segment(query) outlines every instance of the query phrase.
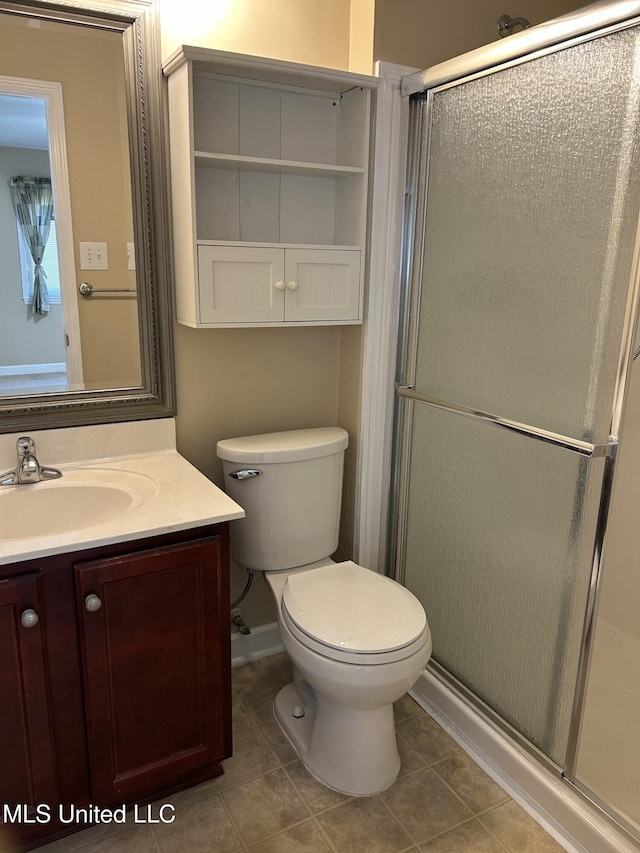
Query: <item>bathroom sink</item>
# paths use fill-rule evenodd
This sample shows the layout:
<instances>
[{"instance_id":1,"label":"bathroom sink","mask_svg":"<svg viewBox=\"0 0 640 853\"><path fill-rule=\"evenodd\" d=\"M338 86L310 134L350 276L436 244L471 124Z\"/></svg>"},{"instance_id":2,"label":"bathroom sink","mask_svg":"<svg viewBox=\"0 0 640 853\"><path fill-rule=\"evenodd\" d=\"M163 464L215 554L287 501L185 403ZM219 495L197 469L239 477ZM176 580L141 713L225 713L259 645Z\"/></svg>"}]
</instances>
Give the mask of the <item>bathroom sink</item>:
<instances>
[{"instance_id":1,"label":"bathroom sink","mask_svg":"<svg viewBox=\"0 0 640 853\"><path fill-rule=\"evenodd\" d=\"M61 479L26 485L7 486L0 489L0 540L22 539L56 535L103 524L131 512L154 497L158 490L156 482L148 476L120 469L81 468L65 470Z\"/></svg>"}]
</instances>

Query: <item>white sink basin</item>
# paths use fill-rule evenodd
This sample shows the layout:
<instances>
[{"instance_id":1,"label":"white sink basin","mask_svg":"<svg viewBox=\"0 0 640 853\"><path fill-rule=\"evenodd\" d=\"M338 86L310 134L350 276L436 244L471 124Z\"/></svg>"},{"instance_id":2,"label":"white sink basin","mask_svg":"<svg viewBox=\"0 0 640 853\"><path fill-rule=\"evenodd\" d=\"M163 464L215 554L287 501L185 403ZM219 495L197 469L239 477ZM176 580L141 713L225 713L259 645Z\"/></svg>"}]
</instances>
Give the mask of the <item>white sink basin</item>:
<instances>
[{"instance_id":1,"label":"white sink basin","mask_svg":"<svg viewBox=\"0 0 640 853\"><path fill-rule=\"evenodd\" d=\"M157 483L146 475L118 469L81 468L65 470L61 479L25 485L0 487L0 540L29 539L66 533L99 525L124 515L152 499L158 491Z\"/></svg>"}]
</instances>

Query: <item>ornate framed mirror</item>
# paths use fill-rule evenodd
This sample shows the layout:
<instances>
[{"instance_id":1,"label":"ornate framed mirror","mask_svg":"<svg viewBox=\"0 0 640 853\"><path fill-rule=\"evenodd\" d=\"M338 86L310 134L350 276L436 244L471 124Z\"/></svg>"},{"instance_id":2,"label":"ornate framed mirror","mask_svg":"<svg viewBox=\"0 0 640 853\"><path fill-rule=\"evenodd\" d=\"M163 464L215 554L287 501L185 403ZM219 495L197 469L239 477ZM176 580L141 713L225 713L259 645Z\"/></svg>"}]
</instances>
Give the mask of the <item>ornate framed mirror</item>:
<instances>
[{"instance_id":1,"label":"ornate framed mirror","mask_svg":"<svg viewBox=\"0 0 640 853\"><path fill-rule=\"evenodd\" d=\"M153 0L118 0L92 3L0 0L0 309L0 432L170 416L174 411L168 207L162 95L156 12Z\"/></svg>"}]
</instances>

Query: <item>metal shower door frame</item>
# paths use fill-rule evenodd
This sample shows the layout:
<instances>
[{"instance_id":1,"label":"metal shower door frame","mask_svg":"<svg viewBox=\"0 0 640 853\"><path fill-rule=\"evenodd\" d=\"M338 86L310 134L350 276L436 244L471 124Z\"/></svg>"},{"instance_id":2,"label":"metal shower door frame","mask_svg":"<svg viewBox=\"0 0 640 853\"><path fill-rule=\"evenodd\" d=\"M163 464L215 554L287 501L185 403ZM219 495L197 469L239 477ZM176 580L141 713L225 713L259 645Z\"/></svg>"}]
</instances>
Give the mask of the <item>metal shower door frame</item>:
<instances>
[{"instance_id":1,"label":"metal shower door frame","mask_svg":"<svg viewBox=\"0 0 640 853\"><path fill-rule=\"evenodd\" d=\"M633 334L640 290L640 221L637 226L633 263L630 277L611 417L610 438L606 444L593 444L416 393L413 383L417 349L418 306L420 302L423 265L424 231L417 226L425 220L429 157L428 134L432 100L435 93L540 57L640 24L640 2L615 1L595 4L583 12L570 14L403 79L403 96L411 97L410 129L415 135L409 140L402 268L401 328L399 336L394 441L394 464L389 553L394 556L399 580L403 582L409 478L409 456L414 405L421 404L442 409L568 449L590 458L606 457L596 531L565 765L559 767L436 663L437 674L466 695L467 699L536 758L577 787L575 780L576 756L593 640L603 544L606 532L620 425L632 356Z\"/></svg>"}]
</instances>

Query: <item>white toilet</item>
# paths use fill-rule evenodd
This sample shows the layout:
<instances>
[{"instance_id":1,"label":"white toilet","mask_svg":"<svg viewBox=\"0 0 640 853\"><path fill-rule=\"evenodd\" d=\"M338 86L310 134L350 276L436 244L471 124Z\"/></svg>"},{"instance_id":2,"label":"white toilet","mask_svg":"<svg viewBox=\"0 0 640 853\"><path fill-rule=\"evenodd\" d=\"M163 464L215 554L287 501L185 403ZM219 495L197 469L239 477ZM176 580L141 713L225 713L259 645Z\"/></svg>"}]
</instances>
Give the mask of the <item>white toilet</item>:
<instances>
[{"instance_id":1,"label":"white toilet","mask_svg":"<svg viewBox=\"0 0 640 853\"><path fill-rule=\"evenodd\" d=\"M344 453L349 435L341 428L320 428L266 434L219 441L216 452L223 461L226 491L245 509L246 518L231 523L231 549L234 560L251 571L263 571L276 603L280 636L294 666L294 681L281 690L275 700L275 717L309 771L329 788L355 796L371 796L392 785L400 769L392 705L413 686L426 665L433 647L425 613L417 598L393 580L351 562L335 563L329 559L338 543Z\"/></svg>"}]
</instances>

